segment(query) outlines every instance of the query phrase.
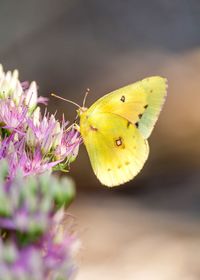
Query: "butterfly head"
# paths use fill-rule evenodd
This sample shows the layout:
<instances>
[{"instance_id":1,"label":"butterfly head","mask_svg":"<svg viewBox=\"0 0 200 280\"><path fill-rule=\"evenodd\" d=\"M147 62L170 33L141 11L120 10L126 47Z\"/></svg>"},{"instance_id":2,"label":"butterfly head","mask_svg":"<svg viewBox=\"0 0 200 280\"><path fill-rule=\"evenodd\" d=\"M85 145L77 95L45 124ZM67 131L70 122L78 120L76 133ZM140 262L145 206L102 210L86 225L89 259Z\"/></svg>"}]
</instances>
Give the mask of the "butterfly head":
<instances>
[{"instance_id":1,"label":"butterfly head","mask_svg":"<svg viewBox=\"0 0 200 280\"><path fill-rule=\"evenodd\" d=\"M84 113L85 115L85 113L88 109L89 108L85 107L86 100L90 90L88 87L85 93L82 106L80 106L77 104L74 105L78 106L77 113L78 117L81 117Z\"/></svg>"},{"instance_id":2,"label":"butterfly head","mask_svg":"<svg viewBox=\"0 0 200 280\"><path fill-rule=\"evenodd\" d=\"M77 113L79 117L83 114L89 109L85 107L81 107L77 109Z\"/></svg>"}]
</instances>

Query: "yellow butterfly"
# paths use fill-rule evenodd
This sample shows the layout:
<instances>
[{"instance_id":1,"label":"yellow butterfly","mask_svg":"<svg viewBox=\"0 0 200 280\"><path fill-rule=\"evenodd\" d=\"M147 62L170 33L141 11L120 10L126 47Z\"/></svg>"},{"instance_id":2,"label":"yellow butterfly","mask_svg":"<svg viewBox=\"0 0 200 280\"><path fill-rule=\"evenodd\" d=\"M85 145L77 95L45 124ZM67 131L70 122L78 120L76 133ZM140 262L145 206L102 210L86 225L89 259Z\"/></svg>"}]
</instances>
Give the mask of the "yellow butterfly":
<instances>
[{"instance_id":1,"label":"yellow butterfly","mask_svg":"<svg viewBox=\"0 0 200 280\"><path fill-rule=\"evenodd\" d=\"M148 157L149 151L149 147L147 139L150 135L157 120L163 104L165 100L167 85L166 79L157 76L150 77L119 89L104 96L95 102L90 108L80 107L78 113L80 120L80 132L87 150L94 172L102 184L111 187L120 185L134 178L139 173Z\"/></svg>"}]
</instances>

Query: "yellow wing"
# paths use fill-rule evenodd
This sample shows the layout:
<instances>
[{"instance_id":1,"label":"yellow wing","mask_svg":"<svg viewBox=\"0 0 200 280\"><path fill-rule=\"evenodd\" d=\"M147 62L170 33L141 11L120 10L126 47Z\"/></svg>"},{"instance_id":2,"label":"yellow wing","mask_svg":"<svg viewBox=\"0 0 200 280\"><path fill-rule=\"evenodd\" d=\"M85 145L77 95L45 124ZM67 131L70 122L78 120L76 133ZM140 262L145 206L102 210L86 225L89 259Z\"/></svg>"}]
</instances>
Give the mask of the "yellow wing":
<instances>
[{"instance_id":1,"label":"yellow wing","mask_svg":"<svg viewBox=\"0 0 200 280\"><path fill-rule=\"evenodd\" d=\"M94 116L92 115L99 113L113 113L125 118L137 126L143 137L147 139L150 135L157 120L166 96L167 83L165 78L154 76L156 77L150 77L119 89L108 94L104 96L94 103L88 110L88 115Z\"/></svg>"},{"instance_id":2,"label":"yellow wing","mask_svg":"<svg viewBox=\"0 0 200 280\"><path fill-rule=\"evenodd\" d=\"M143 166L148 156L149 150L147 140L144 139L137 128L124 118L112 113L99 113L88 116L87 111L80 116L80 131L90 159L94 172L102 184L110 187L122 184L134 178Z\"/></svg>"}]
</instances>

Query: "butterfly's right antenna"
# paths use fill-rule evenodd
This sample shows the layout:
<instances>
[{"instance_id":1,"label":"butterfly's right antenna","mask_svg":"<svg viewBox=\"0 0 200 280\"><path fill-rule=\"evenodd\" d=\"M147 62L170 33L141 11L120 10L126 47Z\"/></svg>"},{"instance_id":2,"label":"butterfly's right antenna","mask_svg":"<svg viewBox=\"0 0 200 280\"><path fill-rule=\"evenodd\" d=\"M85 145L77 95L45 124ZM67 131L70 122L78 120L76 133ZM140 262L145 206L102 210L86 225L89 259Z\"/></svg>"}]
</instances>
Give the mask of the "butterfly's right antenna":
<instances>
[{"instance_id":1,"label":"butterfly's right antenna","mask_svg":"<svg viewBox=\"0 0 200 280\"><path fill-rule=\"evenodd\" d=\"M86 100L90 90L88 87L85 93L85 95L83 101L83 107L85 107Z\"/></svg>"},{"instance_id":2,"label":"butterfly's right antenna","mask_svg":"<svg viewBox=\"0 0 200 280\"><path fill-rule=\"evenodd\" d=\"M57 98L65 101L73 104L79 108L80 110L81 106L76 103L72 101L59 96L53 93L51 93L51 96L53 96Z\"/></svg>"}]
</instances>

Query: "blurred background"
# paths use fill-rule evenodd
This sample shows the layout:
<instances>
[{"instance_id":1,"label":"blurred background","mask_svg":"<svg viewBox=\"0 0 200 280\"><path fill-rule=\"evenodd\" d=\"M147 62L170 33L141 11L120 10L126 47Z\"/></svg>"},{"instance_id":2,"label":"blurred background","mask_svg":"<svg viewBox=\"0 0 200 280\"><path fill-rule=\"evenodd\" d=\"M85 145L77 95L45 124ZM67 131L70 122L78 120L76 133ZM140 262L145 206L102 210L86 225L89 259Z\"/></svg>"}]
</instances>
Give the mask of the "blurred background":
<instances>
[{"instance_id":1,"label":"blurred background","mask_svg":"<svg viewBox=\"0 0 200 280\"><path fill-rule=\"evenodd\" d=\"M77 183L77 197L69 212L75 217L76 229L82 241L82 248L79 258L78 280L133 280L200 280L200 111L200 2L196 0L131 0L92 0L20 1L0 0L0 61L6 70L19 69L21 80L38 81L40 95L49 97L49 109L52 113L56 111L59 118L64 113L67 119L73 121L76 115L75 107L49 96L53 92L82 104L85 89L89 87L91 92L87 100L88 107L97 99L108 92L148 76L161 75L168 79L169 87L167 100L150 140L150 156L142 172L130 183L114 189L108 189L100 185L91 169L89 159L82 144L77 161L71 165L71 175Z\"/></svg>"}]
</instances>

